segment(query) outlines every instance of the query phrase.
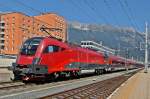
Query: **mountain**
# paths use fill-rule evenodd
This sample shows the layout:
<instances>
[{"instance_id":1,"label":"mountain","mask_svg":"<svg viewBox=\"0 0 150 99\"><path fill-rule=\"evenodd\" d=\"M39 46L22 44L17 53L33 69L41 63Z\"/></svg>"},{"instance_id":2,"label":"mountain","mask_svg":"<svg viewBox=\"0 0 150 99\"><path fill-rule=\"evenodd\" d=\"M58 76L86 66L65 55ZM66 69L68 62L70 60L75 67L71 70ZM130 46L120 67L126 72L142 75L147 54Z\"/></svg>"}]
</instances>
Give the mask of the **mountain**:
<instances>
[{"instance_id":1,"label":"mountain","mask_svg":"<svg viewBox=\"0 0 150 99\"><path fill-rule=\"evenodd\" d=\"M71 43L72 42L80 43L80 41L87 40L91 40L97 42L102 42L104 46L107 46L114 49L119 50L119 52L116 52L125 57L126 55L129 58L133 57L134 58L139 60L143 60L143 55L144 55L143 51L140 50L140 42L143 42L144 40L143 36L140 36L144 34L137 31L133 28L129 27L118 27L109 25L101 24L85 24L77 22L69 22L68 25L68 39Z\"/></svg>"}]
</instances>

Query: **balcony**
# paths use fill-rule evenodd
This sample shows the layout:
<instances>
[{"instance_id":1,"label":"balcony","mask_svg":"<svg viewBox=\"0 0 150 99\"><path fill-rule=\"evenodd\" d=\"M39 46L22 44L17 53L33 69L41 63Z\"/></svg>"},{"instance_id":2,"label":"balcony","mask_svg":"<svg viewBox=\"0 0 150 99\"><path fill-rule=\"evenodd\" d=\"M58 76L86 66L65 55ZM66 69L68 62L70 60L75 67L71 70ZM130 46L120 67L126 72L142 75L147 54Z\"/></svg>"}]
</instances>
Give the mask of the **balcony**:
<instances>
[{"instance_id":1,"label":"balcony","mask_svg":"<svg viewBox=\"0 0 150 99\"><path fill-rule=\"evenodd\" d=\"M5 44L0 42L0 46L5 46L3 45Z\"/></svg>"},{"instance_id":2,"label":"balcony","mask_svg":"<svg viewBox=\"0 0 150 99\"><path fill-rule=\"evenodd\" d=\"M0 38L4 38L5 34L0 34Z\"/></svg>"},{"instance_id":3,"label":"balcony","mask_svg":"<svg viewBox=\"0 0 150 99\"><path fill-rule=\"evenodd\" d=\"M6 46L2 45L1 44L0 49L3 49L3 51L5 47Z\"/></svg>"},{"instance_id":4,"label":"balcony","mask_svg":"<svg viewBox=\"0 0 150 99\"><path fill-rule=\"evenodd\" d=\"M1 20L0 23L5 23L5 21L3 20Z\"/></svg>"},{"instance_id":5,"label":"balcony","mask_svg":"<svg viewBox=\"0 0 150 99\"><path fill-rule=\"evenodd\" d=\"M0 32L0 34L6 34L4 32Z\"/></svg>"},{"instance_id":6,"label":"balcony","mask_svg":"<svg viewBox=\"0 0 150 99\"><path fill-rule=\"evenodd\" d=\"M0 40L5 40L4 37L0 37Z\"/></svg>"},{"instance_id":7,"label":"balcony","mask_svg":"<svg viewBox=\"0 0 150 99\"><path fill-rule=\"evenodd\" d=\"M4 29L6 27L4 26L0 26L1 29Z\"/></svg>"},{"instance_id":8,"label":"balcony","mask_svg":"<svg viewBox=\"0 0 150 99\"><path fill-rule=\"evenodd\" d=\"M5 42L5 40L0 40L0 44L4 44Z\"/></svg>"}]
</instances>

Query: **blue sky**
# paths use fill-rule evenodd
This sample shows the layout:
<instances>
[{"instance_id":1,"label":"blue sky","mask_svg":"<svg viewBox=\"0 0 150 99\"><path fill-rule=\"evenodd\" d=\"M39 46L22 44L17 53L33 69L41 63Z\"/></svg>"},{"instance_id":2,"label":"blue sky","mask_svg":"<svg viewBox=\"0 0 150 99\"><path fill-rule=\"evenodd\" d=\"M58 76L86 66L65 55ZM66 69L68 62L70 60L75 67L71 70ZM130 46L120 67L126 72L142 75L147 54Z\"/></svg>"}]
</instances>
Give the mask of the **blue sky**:
<instances>
[{"instance_id":1,"label":"blue sky","mask_svg":"<svg viewBox=\"0 0 150 99\"><path fill-rule=\"evenodd\" d=\"M117 26L126 27L133 27L142 32L145 30L145 21L149 22L150 24L150 0L0 0L0 11L5 12L13 11L17 11L22 12L28 15L36 15L40 14L40 12L44 13L45 12L53 12L58 14L62 16L68 21L78 21L84 23L104 24L108 24Z\"/></svg>"}]
</instances>

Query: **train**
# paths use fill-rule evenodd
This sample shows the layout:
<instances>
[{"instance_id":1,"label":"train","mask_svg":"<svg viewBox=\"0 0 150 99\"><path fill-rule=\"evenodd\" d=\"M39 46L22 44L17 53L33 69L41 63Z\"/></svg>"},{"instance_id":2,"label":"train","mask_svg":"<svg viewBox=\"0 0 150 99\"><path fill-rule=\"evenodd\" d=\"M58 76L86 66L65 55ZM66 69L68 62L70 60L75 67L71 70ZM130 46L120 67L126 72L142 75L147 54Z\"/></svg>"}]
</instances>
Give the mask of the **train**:
<instances>
[{"instance_id":1,"label":"train","mask_svg":"<svg viewBox=\"0 0 150 99\"><path fill-rule=\"evenodd\" d=\"M24 81L46 80L51 80L55 79L59 77L78 77L82 74L90 72L92 72L99 75L105 72L114 71L118 69L126 69L128 65L128 68L134 68L138 65L135 61L129 60L125 60L127 59L118 56L110 55L106 55L105 53L101 52L97 52L87 48L82 48L81 46L64 42L58 40L50 37L34 37L25 41L20 50L15 63L13 63L13 68L14 78L15 80L20 79Z\"/></svg>"}]
</instances>

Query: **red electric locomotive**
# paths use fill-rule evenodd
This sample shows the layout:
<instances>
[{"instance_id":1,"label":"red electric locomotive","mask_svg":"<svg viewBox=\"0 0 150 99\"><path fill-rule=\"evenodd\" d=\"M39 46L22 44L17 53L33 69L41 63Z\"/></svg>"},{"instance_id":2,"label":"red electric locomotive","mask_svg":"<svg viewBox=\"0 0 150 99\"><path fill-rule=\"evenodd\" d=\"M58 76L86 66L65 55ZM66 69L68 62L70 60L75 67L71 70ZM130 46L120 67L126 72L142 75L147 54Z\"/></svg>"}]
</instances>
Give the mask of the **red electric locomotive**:
<instances>
[{"instance_id":1,"label":"red electric locomotive","mask_svg":"<svg viewBox=\"0 0 150 99\"><path fill-rule=\"evenodd\" d=\"M29 39L23 44L21 48L15 64L13 64L14 69L13 70L15 78L15 79L19 79L18 78L25 80L23 81L39 79L40 78L48 80L49 79L54 79L58 77L65 76L76 76L80 75L81 71L86 70L94 70L95 73L99 74L103 72L105 70L106 64L105 58L103 54L84 48L82 48L78 46L76 46L61 42L55 39L48 37L34 37L30 39Z\"/></svg>"},{"instance_id":2,"label":"red electric locomotive","mask_svg":"<svg viewBox=\"0 0 150 99\"><path fill-rule=\"evenodd\" d=\"M20 52L17 58L16 63L13 64L13 68L14 78L17 79L22 79L23 81L38 80L52 80L58 78L56 77L73 76L77 77L81 74L84 73L93 72L97 74L102 74L103 72L112 71L119 69L126 69L125 64L127 64L126 66L132 65L132 67L134 67L136 63L131 60L127 60L124 58L116 56L104 54L100 52L96 52L92 50L86 48L82 48L79 46L66 43L57 40L49 37L33 37L33 38L26 40L24 44L22 46L20 50Z\"/></svg>"}]
</instances>

